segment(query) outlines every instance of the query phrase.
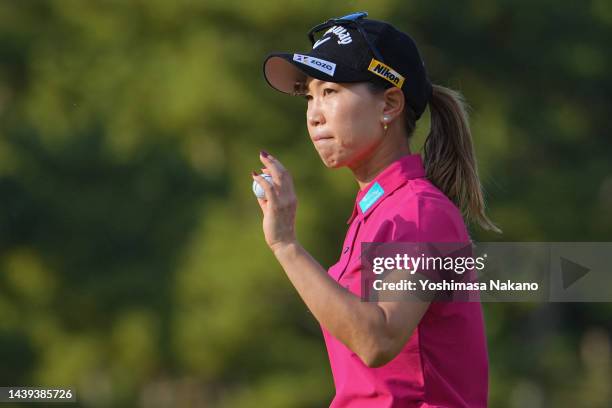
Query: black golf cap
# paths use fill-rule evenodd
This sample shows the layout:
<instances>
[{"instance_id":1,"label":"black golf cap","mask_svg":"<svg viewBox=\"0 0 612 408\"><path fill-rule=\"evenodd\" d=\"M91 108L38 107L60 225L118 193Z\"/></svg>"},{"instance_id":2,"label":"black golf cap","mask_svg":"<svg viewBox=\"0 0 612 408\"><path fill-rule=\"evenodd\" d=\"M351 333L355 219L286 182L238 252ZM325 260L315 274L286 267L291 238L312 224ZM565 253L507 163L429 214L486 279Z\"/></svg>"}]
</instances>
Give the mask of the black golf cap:
<instances>
[{"instance_id":1,"label":"black golf cap","mask_svg":"<svg viewBox=\"0 0 612 408\"><path fill-rule=\"evenodd\" d=\"M361 12L330 20L315 27L310 31L309 36L314 43L312 49L303 53L272 53L266 57L263 67L266 80L273 88L285 93L295 95L302 93L306 77L309 76L323 81L341 83L349 83L371 81L380 81L388 86L395 86L402 89L407 104L415 112L417 120L422 115L432 94L432 86L416 44L410 36L398 30L389 23L365 18L367 13ZM315 32L324 32L323 36L314 42Z\"/></svg>"}]
</instances>

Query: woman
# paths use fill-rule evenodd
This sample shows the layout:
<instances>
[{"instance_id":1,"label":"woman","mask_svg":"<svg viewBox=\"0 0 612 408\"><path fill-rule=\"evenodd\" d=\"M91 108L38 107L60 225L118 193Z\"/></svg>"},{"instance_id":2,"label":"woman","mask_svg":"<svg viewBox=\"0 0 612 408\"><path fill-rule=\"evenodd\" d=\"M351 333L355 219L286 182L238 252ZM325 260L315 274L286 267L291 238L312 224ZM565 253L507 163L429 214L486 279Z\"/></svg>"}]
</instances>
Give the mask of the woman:
<instances>
[{"instance_id":1,"label":"woman","mask_svg":"<svg viewBox=\"0 0 612 408\"><path fill-rule=\"evenodd\" d=\"M328 168L349 167L360 187L339 261L327 271L300 245L295 236L294 225L297 202L290 174L276 157L262 151L260 156L265 172L273 177L271 185L254 172L253 177L265 190L265 199L257 199L262 210L265 240L303 300L321 325L329 355L336 391L331 408L384 407L486 407L487 401L488 362L481 307L479 302L434 302L424 299L417 302L364 302L360 300L361 242L470 242L462 215L488 229L501 232L486 216L466 112L458 93L430 83L417 47L410 37L384 22L366 19L367 13L357 13L320 24L308 33L314 47L306 54L288 53L270 54L264 63L264 76L272 87L285 93L303 95L307 100L307 127L315 148ZM425 145L423 164L420 155L410 153L409 142L419 118L428 104L431 112L431 130ZM323 36L315 41L315 33Z\"/></svg>"}]
</instances>

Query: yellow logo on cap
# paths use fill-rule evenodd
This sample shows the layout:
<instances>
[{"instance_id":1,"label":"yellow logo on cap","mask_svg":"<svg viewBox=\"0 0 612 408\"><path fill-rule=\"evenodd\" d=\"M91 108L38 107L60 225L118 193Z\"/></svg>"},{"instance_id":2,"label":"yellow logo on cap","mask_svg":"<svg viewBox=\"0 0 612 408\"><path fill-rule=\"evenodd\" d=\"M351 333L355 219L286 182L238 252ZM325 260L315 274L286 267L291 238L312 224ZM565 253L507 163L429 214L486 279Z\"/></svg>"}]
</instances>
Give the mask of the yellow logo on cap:
<instances>
[{"instance_id":1,"label":"yellow logo on cap","mask_svg":"<svg viewBox=\"0 0 612 408\"><path fill-rule=\"evenodd\" d=\"M398 73L389 66L373 58L367 70L392 83L394 85L399 88L401 88L404 82L404 77Z\"/></svg>"}]
</instances>

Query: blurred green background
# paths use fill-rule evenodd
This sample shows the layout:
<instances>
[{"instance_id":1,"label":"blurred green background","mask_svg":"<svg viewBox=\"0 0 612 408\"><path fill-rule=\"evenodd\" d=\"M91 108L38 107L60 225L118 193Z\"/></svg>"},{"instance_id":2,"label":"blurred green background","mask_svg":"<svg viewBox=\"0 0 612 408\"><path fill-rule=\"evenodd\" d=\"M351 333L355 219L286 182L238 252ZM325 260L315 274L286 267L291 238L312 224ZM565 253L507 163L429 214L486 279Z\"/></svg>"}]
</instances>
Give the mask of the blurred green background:
<instances>
[{"instance_id":1,"label":"blurred green background","mask_svg":"<svg viewBox=\"0 0 612 408\"><path fill-rule=\"evenodd\" d=\"M307 137L304 100L284 96L265 85L261 64L267 52L308 50L307 29L327 18L366 9L372 18L387 20L413 36L419 44L433 82L462 91L472 107L472 129L491 218L504 230L503 236L470 229L477 241L610 241L612 236L612 52L612 2L604 0L578 2L538 1L331 1L44 0L30 1L0 0L0 385L74 386L81 407L323 407L333 398L333 383L320 330L262 240L260 210L252 196L250 171L259 169L258 151L264 149L280 158L293 174L299 201L297 225L300 242L326 267L336 261L358 187L347 170L325 170ZM491 407L610 407L612 307L611 303L495 304L484 304L489 343ZM413 150L418 150L429 127L427 113L419 123Z\"/></svg>"}]
</instances>

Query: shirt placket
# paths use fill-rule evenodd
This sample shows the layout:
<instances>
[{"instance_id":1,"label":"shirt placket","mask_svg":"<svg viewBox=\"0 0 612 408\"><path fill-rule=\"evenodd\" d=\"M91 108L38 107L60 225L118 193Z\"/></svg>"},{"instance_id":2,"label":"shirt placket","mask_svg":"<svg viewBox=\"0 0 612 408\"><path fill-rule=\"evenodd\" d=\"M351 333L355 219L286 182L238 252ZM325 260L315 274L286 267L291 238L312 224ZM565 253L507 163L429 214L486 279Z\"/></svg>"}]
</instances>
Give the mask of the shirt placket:
<instances>
[{"instance_id":1,"label":"shirt placket","mask_svg":"<svg viewBox=\"0 0 612 408\"><path fill-rule=\"evenodd\" d=\"M339 274L335 279L335 280L339 282L346 271L350 263L351 257L355 250L355 243L361 226L363 222L362 216L358 216L354 221L353 219L352 227L348 235L343 248L342 259L342 265L343 265Z\"/></svg>"}]
</instances>

